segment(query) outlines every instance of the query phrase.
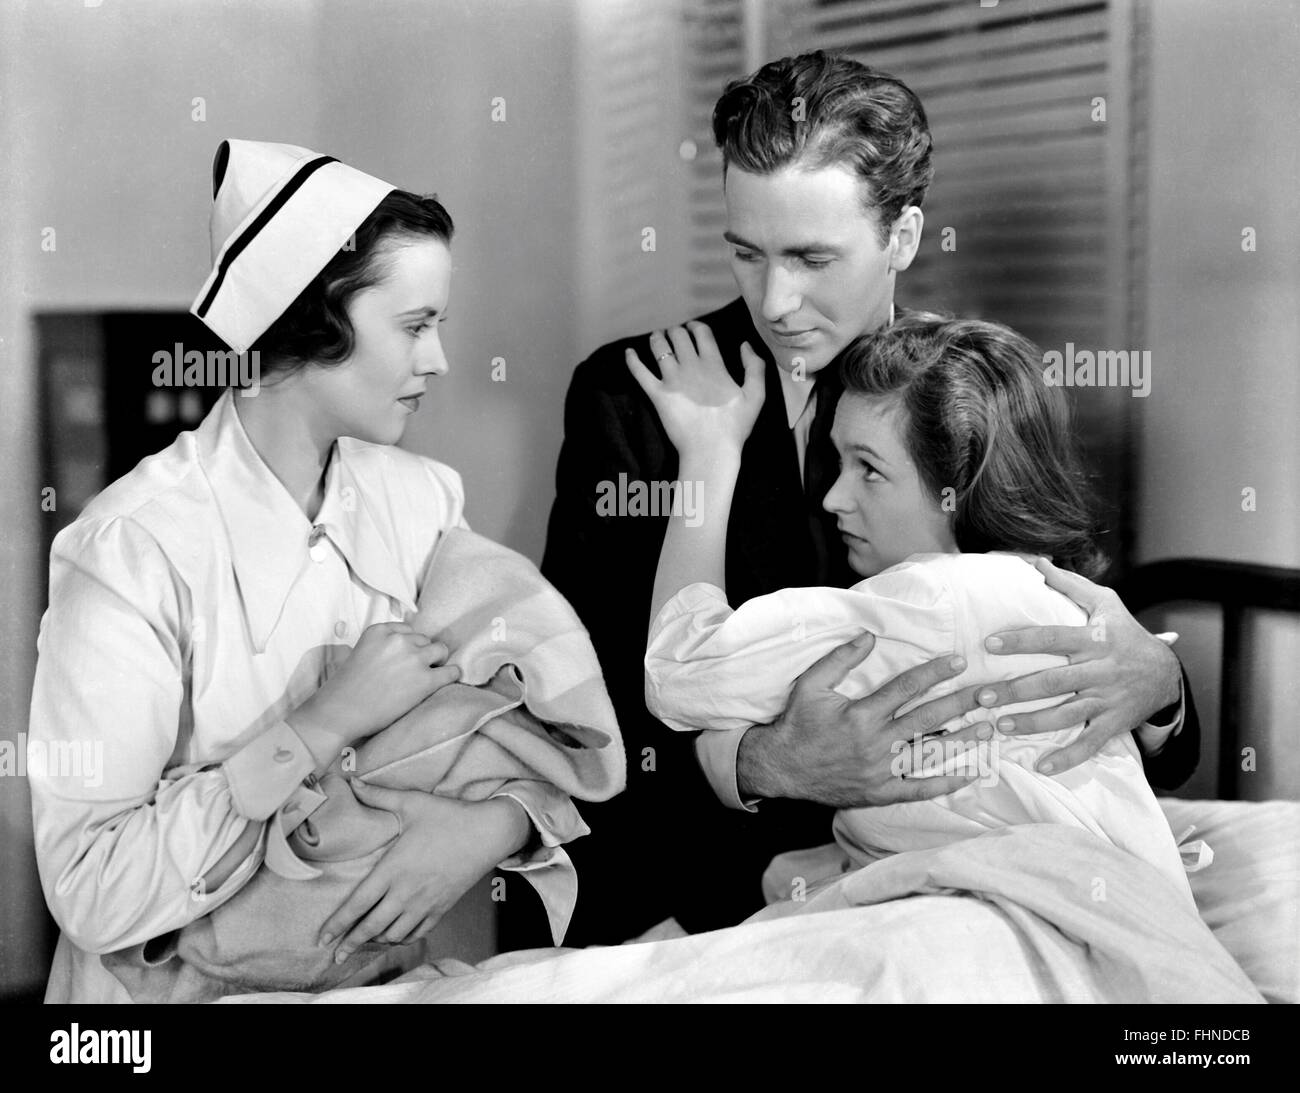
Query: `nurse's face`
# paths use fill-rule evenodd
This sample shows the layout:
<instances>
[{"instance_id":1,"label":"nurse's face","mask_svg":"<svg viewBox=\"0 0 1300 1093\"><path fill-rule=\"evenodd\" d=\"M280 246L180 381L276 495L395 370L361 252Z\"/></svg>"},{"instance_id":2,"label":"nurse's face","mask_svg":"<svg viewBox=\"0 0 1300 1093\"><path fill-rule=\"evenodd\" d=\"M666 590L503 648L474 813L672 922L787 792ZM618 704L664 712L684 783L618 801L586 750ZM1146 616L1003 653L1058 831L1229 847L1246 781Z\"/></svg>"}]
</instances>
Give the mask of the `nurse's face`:
<instances>
[{"instance_id":1,"label":"nurse's face","mask_svg":"<svg viewBox=\"0 0 1300 1093\"><path fill-rule=\"evenodd\" d=\"M388 243L388 254L380 259L388 271L377 284L355 294L346 308L355 334L353 353L338 366L314 368L309 380L316 401L334 433L378 444L396 444L426 392L428 377L446 374L448 366L440 340L440 324L445 317L449 296L451 261L448 245L432 237Z\"/></svg>"},{"instance_id":2,"label":"nurse's face","mask_svg":"<svg viewBox=\"0 0 1300 1093\"><path fill-rule=\"evenodd\" d=\"M845 393L838 403L831 437L841 461L840 474L823 502L826 510L835 515L852 570L865 578L876 574L916 553L956 552L957 548L951 529L950 516L924 484L904 442L905 413L895 399Z\"/></svg>"}]
</instances>

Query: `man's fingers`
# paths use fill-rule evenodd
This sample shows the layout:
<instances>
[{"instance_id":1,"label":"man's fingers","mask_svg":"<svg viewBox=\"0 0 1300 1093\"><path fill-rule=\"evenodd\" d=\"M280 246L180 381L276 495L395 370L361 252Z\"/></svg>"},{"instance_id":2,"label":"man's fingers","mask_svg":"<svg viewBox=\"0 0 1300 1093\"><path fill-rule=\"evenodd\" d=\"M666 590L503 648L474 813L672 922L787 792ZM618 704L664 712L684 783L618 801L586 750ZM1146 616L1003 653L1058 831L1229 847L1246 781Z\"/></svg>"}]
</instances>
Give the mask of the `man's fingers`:
<instances>
[{"instance_id":1,"label":"man's fingers","mask_svg":"<svg viewBox=\"0 0 1300 1093\"><path fill-rule=\"evenodd\" d=\"M864 660L874 646L875 636L868 631L864 631L860 636L837 647L826 654L803 672L796 681L795 689L832 690L850 671Z\"/></svg>"},{"instance_id":2,"label":"man's fingers","mask_svg":"<svg viewBox=\"0 0 1300 1093\"><path fill-rule=\"evenodd\" d=\"M1060 569L1045 558L1038 558L1034 566L1044 577L1047 586L1065 595L1091 615L1102 606L1109 590L1077 574Z\"/></svg>"},{"instance_id":3,"label":"man's fingers","mask_svg":"<svg viewBox=\"0 0 1300 1093\"><path fill-rule=\"evenodd\" d=\"M1107 741L1114 734L1106 718L1099 718L1088 725L1075 741L1066 747L1049 753L1036 763L1036 770L1044 774L1055 775L1079 765L1096 754Z\"/></svg>"},{"instance_id":4,"label":"man's fingers","mask_svg":"<svg viewBox=\"0 0 1300 1093\"><path fill-rule=\"evenodd\" d=\"M1022 654L1049 654L1075 657L1090 650L1100 651L1102 644L1094 640L1092 627L1084 626L1035 626L1000 632L985 639L985 647L989 652L999 655Z\"/></svg>"},{"instance_id":5,"label":"man's fingers","mask_svg":"<svg viewBox=\"0 0 1300 1093\"><path fill-rule=\"evenodd\" d=\"M981 688L976 685L962 688L951 694L927 701L897 718L894 726L901 738L909 739L917 735L923 735L939 731L946 723L979 706L977 695Z\"/></svg>"},{"instance_id":6,"label":"man's fingers","mask_svg":"<svg viewBox=\"0 0 1300 1093\"><path fill-rule=\"evenodd\" d=\"M1057 706L1030 712L1022 712L998 718L996 728L1005 735L1032 735L1050 732L1066 731L1102 714L1105 708L1102 702L1095 698L1077 698Z\"/></svg>"},{"instance_id":7,"label":"man's fingers","mask_svg":"<svg viewBox=\"0 0 1300 1093\"><path fill-rule=\"evenodd\" d=\"M892 713L896 713L899 708L937 684L958 674L965 669L966 663L963 657L946 656L938 658L907 670L892 678L871 694L860 699L857 704L882 705Z\"/></svg>"},{"instance_id":8,"label":"man's fingers","mask_svg":"<svg viewBox=\"0 0 1300 1093\"><path fill-rule=\"evenodd\" d=\"M1038 699L1068 697L1087 688L1091 681L1091 676L1084 665L1074 665L1066 664L1011 680L983 685L976 691L979 705L989 708Z\"/></svg>"},{"instance_id":9,"label":"man's fingers","mask_svg":"<svg viewBox=\"0 0 1300 1093\"><path fill-rule=\"evenodd\" d=\"M907 778L900 783L899 792L899 799L903 801L925 800L955 792L976 780L977 774L962 776L944 776L924 778Z\"/></svg>"},{"instance_id":10,"label":"man's fingers","mask_svg":"<svg viewBox=\"0 0 1300 1093\"><path fill-rule=\"evenodd\" d=\"M982 721L975 724L958 729L948 733L936 734L938 738L953 745L971 745L990 740L996 735L992 722Z\"/></svg>"},{"instance_id":11,"label":"man's fingers","mask_svg":"<svg viewBox=\"0 0 1300 1093\"><path fill-rule=\"evenodd\" d=\"M896 742L892 748L891 773L899 777L916 778L928 778L942 776L963 776L991 768L996 758L996 744L992 743L993 727L982 723L978 733L966 730L949 734L918 737L909 742Z\"/></svg>"}]
</instances>

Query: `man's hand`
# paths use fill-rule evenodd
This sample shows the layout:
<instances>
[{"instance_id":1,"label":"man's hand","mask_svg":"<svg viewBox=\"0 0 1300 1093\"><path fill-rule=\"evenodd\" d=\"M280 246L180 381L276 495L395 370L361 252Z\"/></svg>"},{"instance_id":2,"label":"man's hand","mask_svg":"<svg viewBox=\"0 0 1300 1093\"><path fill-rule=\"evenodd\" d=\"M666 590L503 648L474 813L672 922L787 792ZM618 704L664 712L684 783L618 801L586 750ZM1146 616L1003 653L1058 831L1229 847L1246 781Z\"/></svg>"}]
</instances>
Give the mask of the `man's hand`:
<instances>
[{"instance_id":1,"label":"man's hand","mask_svg":"<svg viewBox=\"0 0 1300 1093\"><path fill-rule=\"evenodd\" d=\"M522 808L508 798L469 803L415 790L391 790L352 780L354 795L364 804L394 812L402 819L401 835L322 927L319 942L326 947L342 935L334 957L340 963L371 939L401 945L426 936L448 910L486 874L525 845L532 827Z\"/></svg>"},{"instance_id":2,"label":"man's hand","mask_svg":"<svg viewBox=\"0 0 1300 1093\"><path fill-rule=\"evenodd\" d=\"M1018 735L1066 730L1083 722L1087 725L1074 743L1045 757L1036 767L1043 773L1060 773L1092 757L1113 736L1139 727L1158 711L1178 701L1182 689L1179 662L1167 645L1144 629L1127 610L1115 592L1039 559L1035 564L1050 587L1064 594L1089 613L1086 626L1027 627L990 636L985 642L988 651L1001 655L1032 653L1068 656L1069 663L1003 683L990 684L979 691L979 703L986 706L1073 695L1067 701L1050 708L998 719L998 731ZM1146 732L1142 741L1149 754L1159 750L1170 730Z\"/></svg>"},{"instance_id":3,"label":"man's hand","mask_svg":"<svg viewBox=\"0 0 1300 1093\"><path fill-rule=\"evenodd\" d=\"M786 710L773 725L752 727L742 738L737 761L738 786L742 797L790 798L810 800L839 808L863 807L925 799L949 793L974 780L975 774L908 777L906 771L914 768L913 746L919 739L937 732L944 723L976 707L975 686L926 703L899 717L896 711L936 684L959 674L966 667L962 658L941 658L913 668L891 679L872 694L851 702L833 690L849 671L864 660L874 646L875 637L868 633L832 651L800 675ZM992 725L982 724L943 735L945 748L962 744L973 747L993 736Z\"/></svg>"}]
</instances>

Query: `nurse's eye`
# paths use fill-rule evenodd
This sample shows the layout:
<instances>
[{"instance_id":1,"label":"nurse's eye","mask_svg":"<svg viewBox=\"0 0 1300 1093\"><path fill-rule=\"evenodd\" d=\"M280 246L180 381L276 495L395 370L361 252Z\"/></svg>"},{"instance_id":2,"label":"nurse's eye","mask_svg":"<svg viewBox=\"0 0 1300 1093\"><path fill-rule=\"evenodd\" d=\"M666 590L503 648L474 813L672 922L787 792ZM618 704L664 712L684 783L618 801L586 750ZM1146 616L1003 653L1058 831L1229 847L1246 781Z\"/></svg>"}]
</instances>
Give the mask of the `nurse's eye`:
<instances>
[{"instance_id":1,"label":"nurse's eye","mask_svg":"<svg viewBox=\"0 0 1300 1093\"><path fill-rule=\"evenodd\" d=\"M860 465L863 471L863 479L869 482L883 480L883 476L868 460L860 460Z\"/></svg>"},{"instance_id":2,"label":"nurse's eye","mask_svg":"<svg viewBox=\"0 0 1300 1093\"><path fill-rule=\"evenodd\" d=\"M431 324L427 321L422 321L420 323L408 326L406 329L409 334L414 337L418 337L426 331Z\"/></svg>"}]
</instances>

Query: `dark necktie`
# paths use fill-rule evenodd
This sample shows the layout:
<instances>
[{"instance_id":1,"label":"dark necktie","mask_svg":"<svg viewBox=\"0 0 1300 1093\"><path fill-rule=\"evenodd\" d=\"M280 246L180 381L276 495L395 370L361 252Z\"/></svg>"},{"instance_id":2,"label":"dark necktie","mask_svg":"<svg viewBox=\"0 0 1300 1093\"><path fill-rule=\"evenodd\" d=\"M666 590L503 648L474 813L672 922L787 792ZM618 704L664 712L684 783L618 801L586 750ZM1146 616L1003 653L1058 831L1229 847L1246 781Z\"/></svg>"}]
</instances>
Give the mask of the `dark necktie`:
<instances>
[{"instance_id":1,"label":"dark necktie","mask_svg":"<svg viewBox=\"0 0 1300 1093\"><path fill-rule=\"evenodd\" d=\"M844 567L841 561L843 547L834 530L834 519L823 510L822 501L838 475L838 456L830 438L835 409L841 390L837 367L832 363L819 371L815 376L813 396L816 400L814 415L804 460L804 492L809 526L815 553L816 567L815 584L840 584L839 573Z\"/></svg>"}]
</instances>

